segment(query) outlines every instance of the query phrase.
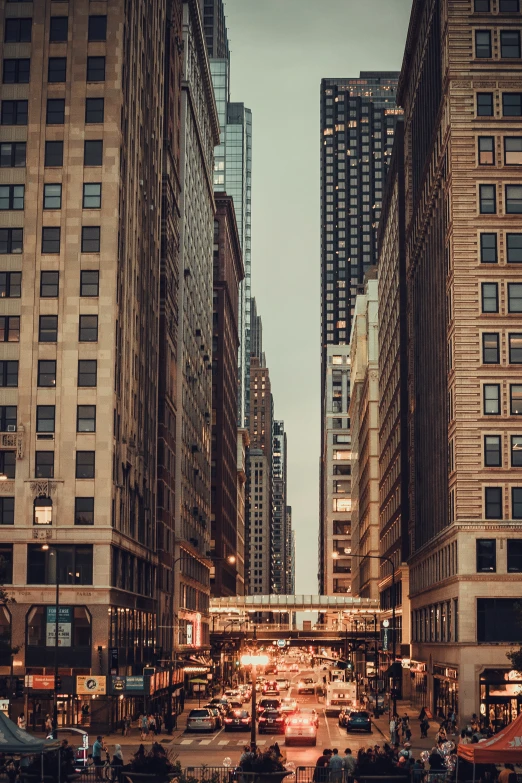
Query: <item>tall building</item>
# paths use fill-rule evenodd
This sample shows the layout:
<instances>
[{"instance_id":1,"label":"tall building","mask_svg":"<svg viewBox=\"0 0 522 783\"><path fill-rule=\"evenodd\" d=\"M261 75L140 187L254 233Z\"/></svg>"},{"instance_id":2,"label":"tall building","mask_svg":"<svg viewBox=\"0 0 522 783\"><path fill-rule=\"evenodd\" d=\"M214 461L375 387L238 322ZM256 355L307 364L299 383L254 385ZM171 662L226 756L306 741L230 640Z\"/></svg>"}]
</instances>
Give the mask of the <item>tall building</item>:
<instances>
[{"instance_id":1,"label":"tall building","mask_svg":"<svg viewBox=\"0 0 522 783\"><path fill-rule=\"evenodd\" d=\"M475 712L484 724L499 728L522 709L522 681L505 656L513 642L521 640L515 621L522 583L522 494L519 417L522 411L520 312L522 241L521 135L520 50L520 6L510 0L423 0L413 4L398 97L405 119L405 152L409 373L410 416L410 587L414 694L436 713L456 711L463 726Z\"/></svg>"},{"instance_id":2,"label":"tall building","mask_svg":"<svg viewBox=\"0 0 522 783\"><path fill-rule=\"evenodd\" d=\"M292 507L287 505L286 514L287 544L286 577L286 594L291 595L295 594L295 532L292 525Z\"/></svg>"},{"instance_id":3,"label":"tall building","mask_svg":"<svg viewBox=\"0 0 522 783\"><path fill-rule=\"evenodd\" d=\"M56 663L63 691L57 706L60 724L80 723L83 708L88 708L91 726L103 729L137 708L136 696L125 689L126 675L141 675L145 664L156 663L158 545L156 521L157 437L161 236L165 77L171 85L171 109L175 111L177 65L165 76L166 2L90 3L84 0L66 4L43 0L30 4L2 3L0 17L4 37L0 119L2 213L0 217L1 355L1 497L3 581L17 602L1 609L3 639L20 649L14 659L2 653L1 674L53 675ZM34 727L34 702L52 714L52 691L42 689L37 677L27 692L28 727ZM112 671L123 678L121 698L113 697L107 675ZM55 647L56 593L59 600L60 647ZM151 694L154 703L165 690L160 677ZM85 678L96 674L94 698L85 686ZM11 704L17 713L24 709L24 700ZM163 258L172 275L176 260ZM175 244L176 225L170 227Z\"/></svg>"},{"instance_id":4,"label":"tall building","mask_svg":"<svg viewBox=\"0 0 522 783\"><path fill-rule=\"evenodd\" d=\"M403 121L398 121L396 128L395 141L390 164L384 198L378 239L379 261L379 353L379 489L380 493L379 552L381 558L379 588L382 617L389 621L389 635L396 633L396 643L406 658L410 658L410 646L409 573L407 563L409 555L409 481L407 307L405 220L404 141ZM411 678L409 670L403 669L404 695L409 694ZM392 625L392 606L395 606L396 630ZM393 649L390 637L387 648Z\"/></svg>"},{"instance_id":5,"label":"tall building","mask_svg":"<svg viewBox=\"0 0 522 783\"><path fill-rule=\"evenodd\" d=\"M249 434L247 429L239 429L237 433L237 497L236 506L237 510L236 523L237 548L236 555L236 566L237 576L236 595L245 595L247 591L246 578L246 563L247 559L246 544L247 537L246 528L247 500L247 455L249 443Z\"/></svg>"},{"instance_id":6,"label":"tall building","mask_svg":"<svg viewBox=\"0 0 522 783\"><path fill-rule=\"evenodd\" d=\"M356 596L376 599L379 594L379 562L377 558L379 551L379 393L378 370L378 286L375 269L367 273L363 294L357 296L350 342L350 401L349 412L351 423L352 455L352 485L351 489L352 511L352 581L353 591Z\"/></svg>"},{"instance_id":7,"label":"tall building","mask_svg":"<svg viewBox=\"0 0 522 783\"><path fill-rule=\"evenodd\" d=\"M238 355L239 378L238 427L245 427L248 421L248 402L250 371L249 365L250 349L251 247L251 188L252 166L252 113L243 103L230 102L230 56L223 0L198 0L203 5L206 42L209 57L220 126L220 142L215 151L213 183L216 191L224 191L233 198L245 272L245 277L240 286L239 309L239 333L240 343Z\"/></svg>"},{"instance_id":8,"label":"tall building","mask_svg":"<svg viewBox=\"0 0 522 783\"><path fill-rule=\"evenodd\" d=\"M247 467L247 484L248 488L247 509L247 532L246 539L247 565L245 581L248 594L259 594L266 595L271 593L271 497L272 493L270 463L269 459L260 447L252 446L248 452Z\"/></svg>"},{"instance_id":9,"label":"tall building","mask_svg":"<svg viewBox=\"0 0 522 783\"><path fill-rule=\"evenodd\" d=\"M322 398L320 504L321 512L319 554L319 590L333 589L331 574L331 552L324 549L332 539L330 508L333 492L328 446L332 437L349 437L349 432L327 433L326 429L333 423L329 414L329 363L333 356L348 357L350 352L329 352L329 346L346 346L349 341L356 294L363 291L364 272L377 263L377 229L380 216L388 160L392 147L396 120L401 111L396 105L396 91L399 74L394 72L361 72L360 77L351 79L323 79L321 83L321 160L321 318L321 394ZM348 587L347 580L342 580L342 591Z\"/></svg>"},{"instance_id":10,"label":"tall building","mask_svg":"<svg viewBox=\"0 0 522 783\"><path fill-rule=\"evenodd\" d=\"M177 351L179 370L176 377L178 408L176 423L175 507L176 533L175 605L177 621L177 642L180 649L205 650L209 645L209 617L211 526L211 437L213 253L214 215L215 208L212 183L213 149L219 141L219 125L198 0L183 0L183 72L181 110L181 248L178 305Z\"/></svg>"},{"instance_id":11,"label":"tall building","mask_svg":"<svg viewBox=\"0 0 522 783\"><path fill-rule=\"evenodd\" d=\"M211 483L211 517L212 529L211 550L216 559L211 576L212 595L236 595L238 576L238 564L244 561L244 536L238 538L237 477L237 458L238 442L237 421L238 375L238 310L239 286L244 274L233 202L229 195L216 193L216 214L214 224L214 281L213 304L212 371L212 440ZM235 559L233 563L227 561L232 555Z\"/></svg>"},{"instance_id":12,"label":"tall building","mask_svg":"<svg viewBox=\"0 0 522 783\"><path fill-rule=\"evenodd\" d=\"M263 366L265 363L265 356L263 351L262 328L262 319L259 314L258 316L256 300L254 296L251 301L250 328L250 357L257 357Z\"/></svg>"},{"instance_id":13,"label":"tall building","mask_svg":"<svg viewBox=\"0 0 522 783\"><path fill-rule=\"evenodd\" d=\"M275 594L287 594L287 583L286 572L289 553L288 548L287 525L287 437L283 421L275 420L273 424L272 457L272 478L273 516L271 530L271 550L272 565L271 592Z\"/></svg>"},{"instance_id":14,"label":"tall building","mask_svg":"<svg viewBox=\"0 0 522 783\"><path fill-rule=\"evenodd\" d=\"M250 399L251 399L249 428L251 449L260 448L267 457L271 469L272 449L273 403L269 370L265 363L261 363L257 357L252 357L250 368Z\"/></svg>"}]
</instances>

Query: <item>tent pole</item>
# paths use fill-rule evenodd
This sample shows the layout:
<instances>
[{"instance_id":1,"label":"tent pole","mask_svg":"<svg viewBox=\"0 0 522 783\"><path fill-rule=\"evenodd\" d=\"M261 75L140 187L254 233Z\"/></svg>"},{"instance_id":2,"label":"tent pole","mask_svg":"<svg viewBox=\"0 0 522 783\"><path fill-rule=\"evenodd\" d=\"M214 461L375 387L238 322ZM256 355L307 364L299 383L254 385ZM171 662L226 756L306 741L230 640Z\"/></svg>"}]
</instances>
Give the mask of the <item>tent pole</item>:
<instances>
[{"instance_id":1,"label":"tent pole","mask_svg":"<svg viewBox=\"0 0 522 783\"><path fill-rule=\"evenodd\" d=\"M43 752L42 750L41 757L41 779L42 783L44 783L44 765Z\"/></svg>"},{"instance_id":2,"label":"tent pole","mask_svg":"<svg viewBox=\"0 0 522 783\"><path fill-rule=\"evenodd\" d=\"M475 759L473 762L473 783L475 783Z\"/></svg>"},{"instance_id":3,"label":"tent pole","mask_svg":"<svg viewBox=\"0 0 522 783\"><path fill-rule=\"evenodd\" d=\"M59 747L58 750L58 783L61 783L61 747Z\"/></svg>"}]
</instances>

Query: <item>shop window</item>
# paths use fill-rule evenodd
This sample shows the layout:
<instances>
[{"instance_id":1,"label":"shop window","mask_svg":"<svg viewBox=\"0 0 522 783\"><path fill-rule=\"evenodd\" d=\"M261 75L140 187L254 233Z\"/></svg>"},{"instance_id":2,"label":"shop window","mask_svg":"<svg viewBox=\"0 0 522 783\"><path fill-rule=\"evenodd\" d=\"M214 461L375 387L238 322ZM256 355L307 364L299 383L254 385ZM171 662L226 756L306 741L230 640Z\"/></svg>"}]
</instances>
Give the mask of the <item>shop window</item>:
<instances>
[{"instance_id":1,"label":"shop window","mask_svg":"<svg viewBox=\"0 0 522 783\"><path fill-rule=\"evenodd\" d=\"M496 572L496 539L478 539L476 542L476 569L478 573L488 572L492 573Z\"/></svg>"},{"instance_id":2,"label":"shop window","mask_svg":"<svg viewBox=\"0 0 522 783\"><path fill-rule=\"evenodd\" d=\"M93 545L57 545L45 551L40 545L29 544L27 552L27 584L56 584L56 552L58 556L58 578L59 584L93 584Z\"/></svg>"},{"instance_id":3,"label":"shop window","mask_svg":"<svg viewBox=\"0 0 522 783\"><path fill-rule=\"evenodd\" d=\"M510 598L477 598L477 642L493 643L498 642L520 642L520 632L518 624L513 621L517 614L517 606L520 601L520 596Z\"/></svg>"}]
</instances>

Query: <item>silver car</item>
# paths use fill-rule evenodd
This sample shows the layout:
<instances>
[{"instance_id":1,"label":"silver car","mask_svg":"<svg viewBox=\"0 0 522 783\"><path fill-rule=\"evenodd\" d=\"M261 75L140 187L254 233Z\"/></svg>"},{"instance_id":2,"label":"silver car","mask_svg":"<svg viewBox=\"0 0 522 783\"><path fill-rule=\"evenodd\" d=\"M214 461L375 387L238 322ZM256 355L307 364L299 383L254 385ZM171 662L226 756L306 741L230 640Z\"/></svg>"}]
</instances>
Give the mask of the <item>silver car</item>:
<instances>
[{"instance_id":1,"label":"silver car","mask_svg":"<svg viewBox=\"0 0 522 783\"><path fill-rule=\"evenodd\" d=\"M205 708L192 709L187 718L187 722L186 731L214 731L216 727L217 723L216 719L209 709Z\"/></svg>"}]
</instances>

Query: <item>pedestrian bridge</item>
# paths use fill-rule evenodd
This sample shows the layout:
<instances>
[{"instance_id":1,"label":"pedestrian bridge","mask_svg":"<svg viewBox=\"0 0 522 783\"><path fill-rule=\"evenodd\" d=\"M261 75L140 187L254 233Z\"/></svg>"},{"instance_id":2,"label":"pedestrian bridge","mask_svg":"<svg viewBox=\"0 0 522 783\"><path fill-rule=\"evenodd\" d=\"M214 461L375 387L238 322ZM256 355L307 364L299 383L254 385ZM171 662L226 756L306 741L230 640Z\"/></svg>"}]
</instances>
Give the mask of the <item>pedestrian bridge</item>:
<instances>
[{"instance_id":1,"label":"pedestrian bridge","mask_svg":"<svg viewBox=\"0 0 522 783\"><path fill-rule=\"evenodd\" d=\"M278 613L301 612L341 612L351 614L374 614L380 611L379 603L377 599L362 598L345 595L260 595L216 597L210 599L210 613L226 614L256 612L273 612Z\"/></svg>"}]
</instances>

